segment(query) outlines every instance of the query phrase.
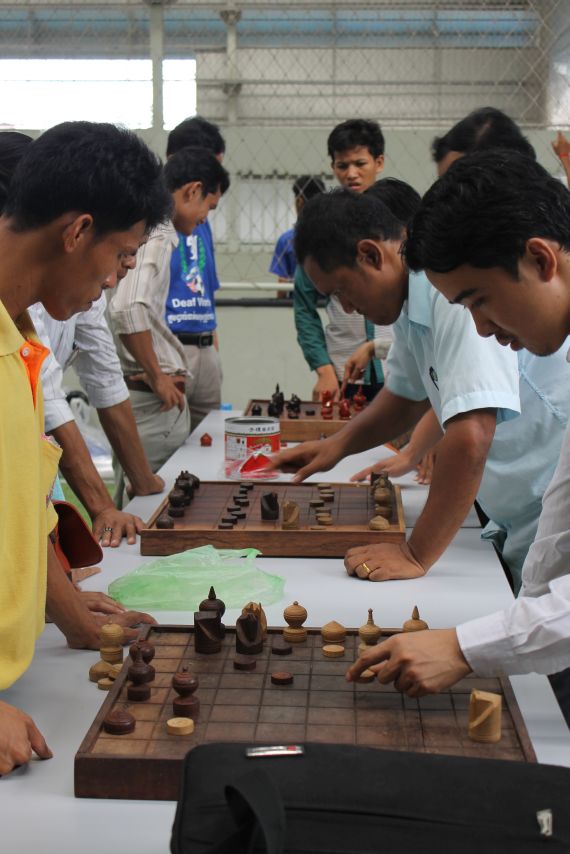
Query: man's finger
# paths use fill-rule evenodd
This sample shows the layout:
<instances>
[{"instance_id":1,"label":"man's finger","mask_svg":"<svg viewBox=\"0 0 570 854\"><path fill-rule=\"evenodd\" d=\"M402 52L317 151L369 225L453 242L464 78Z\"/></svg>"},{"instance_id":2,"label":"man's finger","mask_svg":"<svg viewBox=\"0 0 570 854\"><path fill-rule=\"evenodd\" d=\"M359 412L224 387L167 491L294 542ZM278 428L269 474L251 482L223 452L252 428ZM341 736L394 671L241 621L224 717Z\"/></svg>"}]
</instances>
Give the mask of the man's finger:
<instances>
[{"instance_id":1,"label":"man's finger","mask_svg":"<svg viewBox=\"0 0 570 854\"><path fill-rule=\"evenodd\" d=\"M27 725L28 738L32 749L40 759L48 759L52 758L53 754L40 731L32 720L30 720Z\"/></svg>"},{"instance_id":2,"label":"man's finger","mask_svg":"<svg viewBox=\"0 0 570 854\"><path fill-rule=\"evenodd\" d=\"M363 654L350 666L346 674L347 681L353 681L358 678L364 670L371 669L376 673L380 672L385 666L386 659L389 657L389 653L384 648L385 644L382 644Z\"/></svg>"},{"instance_id":3,"label":"man's finger","mask_svg":"<svg viewBox=\"0 0 570 854\"><path fill-rule=\"evenodd\" d=\"M353 482L360 482L368 479L371 473L374 469L374 467L368 467L351 476L350 481Z\"/></svg>"}]
</instances>

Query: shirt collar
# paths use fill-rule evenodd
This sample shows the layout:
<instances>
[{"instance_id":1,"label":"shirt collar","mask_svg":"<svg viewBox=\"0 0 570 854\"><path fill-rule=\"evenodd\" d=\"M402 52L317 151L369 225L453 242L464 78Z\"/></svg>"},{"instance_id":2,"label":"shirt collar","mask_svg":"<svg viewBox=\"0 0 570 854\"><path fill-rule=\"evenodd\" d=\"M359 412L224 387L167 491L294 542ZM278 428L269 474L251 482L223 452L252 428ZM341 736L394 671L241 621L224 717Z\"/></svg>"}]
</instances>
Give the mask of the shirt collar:
<instances>
[{"instance_id":1,"label":"shirt collar","mask_svg":"<svg viewBox=\"0 0 570 854\"><path fill-rule=\"evenodd\" d=\"M423 272L415 273L410 271L408 282L407 315L410 321L426 327L431 327L432 317L432 307L435 291L433 287Z\"/></svg>"},{"instance_id":2,"label":"shirt collar","mask_svg":"<svg viewBox=\"0 0 570 854\"><path fill-rule=\"evenodd\" d=\"M25 340L29 340L38 341L33 324L27 311L23 312L14 322L0 300L0 356L7 356L19 350Z\"/></svg>"}]
</instances>

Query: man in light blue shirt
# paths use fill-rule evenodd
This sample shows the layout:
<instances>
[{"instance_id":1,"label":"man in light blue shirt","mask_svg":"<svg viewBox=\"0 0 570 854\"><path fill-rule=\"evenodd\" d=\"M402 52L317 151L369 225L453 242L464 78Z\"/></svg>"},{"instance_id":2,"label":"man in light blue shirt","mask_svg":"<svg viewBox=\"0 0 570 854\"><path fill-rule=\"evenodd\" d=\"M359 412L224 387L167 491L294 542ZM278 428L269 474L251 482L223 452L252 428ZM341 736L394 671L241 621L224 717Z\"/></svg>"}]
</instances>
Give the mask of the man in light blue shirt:
<instances>
[{"instance_id":1,"label":"man in light blue shirt","mask_svg":"<svg viewBox=\"0 0 570 854\"><path fill-rule=\"evenodd\" d=\"M446 548L463 521L480 488L487 460L496 501L503 502L508 490L500 484L502 440L509 442L509 430L522 453L525 440L528 452L536 453L536 412L516 418L520 411L518 362L515 353L500 347L496 341L479 338L469 313L459 310L433 289L423 274L409 274L401 257L402 232L385 206L373 198L341 192L311 201L298 222L296 249L301 263L321 293L336 293L346 311L359 311L380 324L394 323L394 342L389 356L387 385L369 407L332 438L283 452L275 460L275 466L297 470L297 481L334 465L343 457L382 444L397 433L409 428L431 404L445 435L439 449L428 500L407 544L364 546L349 550L345 562L349 573L373 580L422 576ZM539 465L529 466L527 483L517 482L515 506L525 507L534 488L533 475Z\"/></svg>"}]
</instances>

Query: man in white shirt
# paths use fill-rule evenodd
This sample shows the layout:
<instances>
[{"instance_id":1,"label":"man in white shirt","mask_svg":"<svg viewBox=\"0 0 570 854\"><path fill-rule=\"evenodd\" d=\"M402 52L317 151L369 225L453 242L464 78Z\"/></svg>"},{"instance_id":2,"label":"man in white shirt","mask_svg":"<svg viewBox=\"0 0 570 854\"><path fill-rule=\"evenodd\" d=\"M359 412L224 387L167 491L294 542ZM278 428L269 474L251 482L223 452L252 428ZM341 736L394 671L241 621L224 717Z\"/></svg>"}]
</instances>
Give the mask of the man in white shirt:
<instances>
[{"instance_id":1,"label":"man in white shirt","mask_svg":"<svg viewBox=\"0 0 570 854\"><path fill-rule=\"evenodd\" d=\"M542 357L557 352L570 332L570 193L537 164L515 152L493 151L469 156L458 162L428 192L412 225L405 256L411 269L425 269L432 284L451 302L469 308L481 336L494 338L516 351L525 348ZM349 670L349 679L371 665L382 683L393 681L399 689L412 697L443 690L473 670L478 676L535 672L554 675L552 683L566 719L570 721L570 660L570 534L568 518L570 495L570 432L567 428L558 465L545 495L537 533L524 565L521 595L509 608L449 629L392 638L361 657Z\"/></svg>"}]
</instances>

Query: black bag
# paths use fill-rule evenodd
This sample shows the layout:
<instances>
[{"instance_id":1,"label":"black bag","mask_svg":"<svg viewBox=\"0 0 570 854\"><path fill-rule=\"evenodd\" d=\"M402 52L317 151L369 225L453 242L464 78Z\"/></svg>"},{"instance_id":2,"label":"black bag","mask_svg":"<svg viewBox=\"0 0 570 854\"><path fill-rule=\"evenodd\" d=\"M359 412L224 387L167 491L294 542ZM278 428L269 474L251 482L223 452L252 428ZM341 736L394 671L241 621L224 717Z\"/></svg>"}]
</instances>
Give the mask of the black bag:
<instances>
[{"instance_id":1,"label":"black bag","mask_svg":"<svg viewBox=\"0 0 570 854\"><path fill-rule=\"evenodd\" d=\"M464 854L513 854L570 852L570 769L554 766L387 751L352 746L307 744L303 756L247 758L245 744L212 744L195 747L186 757L180 798L174 823L171 847L172 854L238 854L300 852L307 854L418 854L457 852Z\"/></svg>"}]
</instances>

